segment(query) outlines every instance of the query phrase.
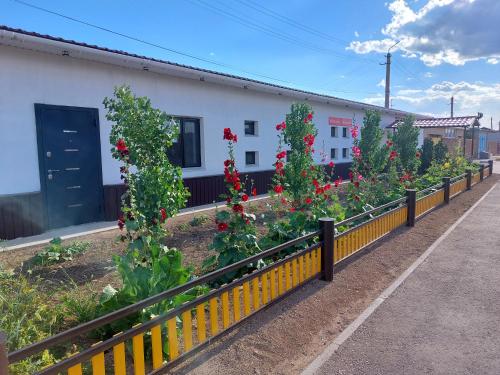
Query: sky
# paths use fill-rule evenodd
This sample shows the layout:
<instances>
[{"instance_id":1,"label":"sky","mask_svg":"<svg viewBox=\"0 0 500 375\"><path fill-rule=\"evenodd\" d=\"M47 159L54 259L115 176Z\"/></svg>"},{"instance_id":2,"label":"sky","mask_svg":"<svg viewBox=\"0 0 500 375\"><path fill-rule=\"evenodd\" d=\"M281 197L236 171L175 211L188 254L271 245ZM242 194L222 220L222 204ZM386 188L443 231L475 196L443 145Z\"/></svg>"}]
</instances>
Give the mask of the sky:
<instances>
[{"instance_id":1,"label":"sky","mask_svg":"<svg viewBox=\"0 0 500 375\"><path fill-rule=\"evenodd\" d=\"M500 0L334 0L141 0L88 0L84 1L0 0L0 24L190 65L243 76L283 85L384 106L385 66L381 65L389 47L399 42L392 50L391 79L391 103L393 108L437 116L450 116L450 96L455 98L455 116L483 113L482 126L490 126L491 116L496 130L500 125Z\"/></svg>"}]
</instances>

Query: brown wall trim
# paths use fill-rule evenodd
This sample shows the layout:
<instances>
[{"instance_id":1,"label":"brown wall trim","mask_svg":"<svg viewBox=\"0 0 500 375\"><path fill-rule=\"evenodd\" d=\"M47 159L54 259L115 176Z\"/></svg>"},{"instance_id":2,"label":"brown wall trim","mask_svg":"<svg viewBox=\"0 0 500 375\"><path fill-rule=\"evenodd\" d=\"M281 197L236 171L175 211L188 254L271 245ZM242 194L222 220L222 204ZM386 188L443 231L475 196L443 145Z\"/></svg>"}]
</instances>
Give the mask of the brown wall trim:
<instances>
[{"instance_id":1,"label":"brown wall trim","mask_svg":"<svg viewBox=\"0 0 500 375\"><path fill-rule=\"evenodd\" d=\"M0 239L6 240L34 235L42 233L46 227L43 217L43 200L40 192L0 196ZM224 175L211 176L197 177L184 179L184 183L191 193L187 203L187 208L221 201L220 196L225 191ZM125 190L123 183L117 185L107 185L103 186L104 194L105 221L116 221L120 214L121 197ZM257 190L258 195L268 193L274 172L273 170L267 170L243 174L243 180L246 176L248 182L253 181L253 185ZM335 166L335 174L346 179L351 163L340 163Z\"/></svg>"}]
</instances>

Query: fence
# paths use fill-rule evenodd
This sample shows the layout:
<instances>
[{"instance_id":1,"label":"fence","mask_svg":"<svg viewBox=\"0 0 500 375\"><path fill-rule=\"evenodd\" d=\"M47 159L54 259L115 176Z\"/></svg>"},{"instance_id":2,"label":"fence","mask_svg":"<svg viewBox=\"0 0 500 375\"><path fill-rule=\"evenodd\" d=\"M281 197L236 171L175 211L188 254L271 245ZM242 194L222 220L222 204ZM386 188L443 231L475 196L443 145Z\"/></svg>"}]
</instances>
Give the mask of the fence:
<instances>
[{"instance_id":1,"label":"fence","mask_svg":"<svg viewBox=\"0 0 500 375\"><path fill-rule=\"evenodd\" d=\"M110 373L121 375L132 372L137 375L159 374L188 355L204 347L262 309L284 298L301 286L317 278L328 281L333 281L334 267L402 225L413 226L417 218L441 205L491 174L493 165L491 161L486 173L482 164L478 173L468 173L453 179L445 178L442 184L421 191L407 190L407 196L337 223L330 219L320 219L320 230L295 239L156 295L8 354L5 347L5 339L0 331L0 374L7 373L7 365L21 361L63 343L72 343L84 334L117 321L147 307L178 295L201 285L206 285L224 275L250 265L254 265L261 260L266 260L267 265L248 274L150 320L117 333L111 338L93 345L38 372L40 374L59 374L78 375L88 371L95 375ZM299 245L302 249L281 259L277 256L286 250Z\"/></svg>"}]
</instances>

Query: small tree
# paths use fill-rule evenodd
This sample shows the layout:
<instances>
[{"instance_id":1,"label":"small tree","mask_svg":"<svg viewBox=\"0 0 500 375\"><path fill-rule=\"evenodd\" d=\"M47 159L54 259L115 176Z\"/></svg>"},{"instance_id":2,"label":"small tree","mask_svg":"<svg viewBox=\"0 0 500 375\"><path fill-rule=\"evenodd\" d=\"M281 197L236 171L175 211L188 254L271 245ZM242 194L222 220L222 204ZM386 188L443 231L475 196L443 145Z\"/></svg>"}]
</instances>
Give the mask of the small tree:
<instances>
[{"instance_id":1,"label":"small tree","mask_svg":"<svg viewBox=\"0 0 500 375\"><path fill-rule=\"evenodd\" d=\"M363 176L368 177L380 175L386 169L389 152L388 148L382 145L383 132L380 126L381 117L379 112L372 110L367 110L363 122L363 126L361 129L361 138L358 143L360 157L355 159L354 162L358 164L354 168Z\"/></svg>"},{"instance_id":2,"label":"small tree","mask_svg":"<svg viewBox=\"0 0 500 375\"><path fill-rule=\"evenodd\" d=\"M403 173L414 175L416 173L420 164L420 152L417 150L419 133L420 132L419 128L414 127L414 116L406 116L404 119L402 124L398 126L396 132L392 137L392 141L394 144L394 150L398 153Z\"/></svg>"},{"instance_id":3,"label":"small tree","mask_svg":"<svg viewBox=\"0 0 500 375\"><path fill-rule=\"evenodd\" d=\"M421 174L425 173L430 166L434 157L434 145L433 141L429 138L425 138L424 141L421 153L421 163L419 171Z\"/></svg>"},{"instance_id":4,"label":"small tree","mask_svg":"<svg viewBox=\"0 0 500 375\"><path fill-rule=\"evenodd\" d=\"M441 139L434 147L434 158L437 163L443 163L445 160L448 152L448 148L447 147Z\"/></svg>"}]
</instances>

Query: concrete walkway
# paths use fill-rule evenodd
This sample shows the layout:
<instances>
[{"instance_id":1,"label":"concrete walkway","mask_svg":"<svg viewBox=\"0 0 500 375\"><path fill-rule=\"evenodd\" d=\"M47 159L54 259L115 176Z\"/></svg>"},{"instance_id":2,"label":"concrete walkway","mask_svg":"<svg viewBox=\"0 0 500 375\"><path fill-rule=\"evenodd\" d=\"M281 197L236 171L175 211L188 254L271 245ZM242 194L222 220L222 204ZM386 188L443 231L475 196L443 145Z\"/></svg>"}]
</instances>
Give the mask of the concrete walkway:
<instances>
[{"instance_id":1,"label":"concrete walkway","mask_svg":"<svg viewBox=\"0 0 500 375\"><path fill-rule=\"evenodd\" d=\"M309 367L305 373L330 374L500 374L500 185L496 185L474 209L432 250L427 258L384 300L338 348L332 346Z\"/></svg>"}]
</instances>

